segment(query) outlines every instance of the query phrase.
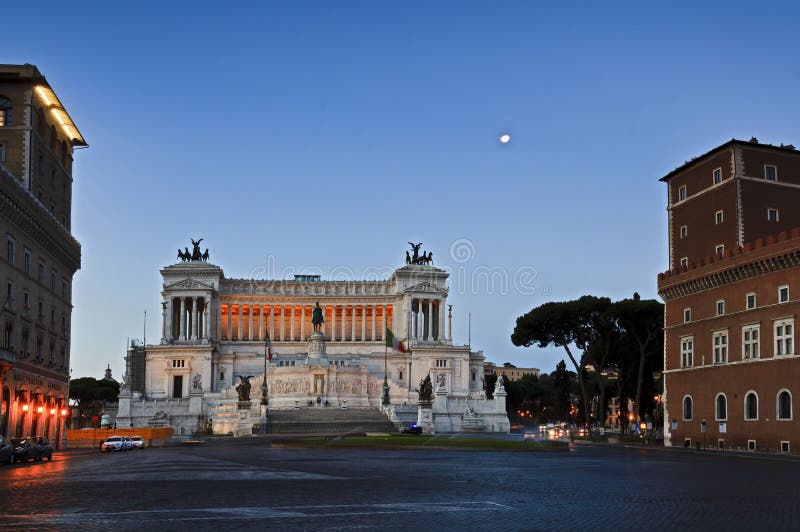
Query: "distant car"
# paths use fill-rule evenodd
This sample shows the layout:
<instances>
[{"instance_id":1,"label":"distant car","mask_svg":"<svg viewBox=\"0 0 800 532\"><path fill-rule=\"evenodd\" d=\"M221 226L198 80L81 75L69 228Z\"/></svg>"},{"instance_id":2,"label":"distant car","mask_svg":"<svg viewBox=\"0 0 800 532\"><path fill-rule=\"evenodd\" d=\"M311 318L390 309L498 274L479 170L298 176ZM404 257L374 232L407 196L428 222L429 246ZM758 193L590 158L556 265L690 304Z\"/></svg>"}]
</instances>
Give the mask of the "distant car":
<instances>
[{"instance_id":1,"label":"distant car","mask_svg":"<svg viewBox=\"0 0 800 532\"><path fill-rule=\"evenodd\" d=\"M141 449L145 448L145 443L142 437L140 436L133 436L129 439L131 439L132 448L135 449Z\"/></svg>"},{"instance_id":2,"label":"distant car","mask_svg":"<svg viewBox=\"0 0 800 532\"><path fill-rule=\"evenodd\" d=\"M102 443L101 448L101 452L120 451L126 450L126 445L122 436L110 436Z\"/></svg>"},{"instance_id":3,"label":"distant car","mask_svg":"<svg viewBox=\"0 0 800 532\"><path fill-rule=\"evenodd\" d=\"M40 461L42 456L42 450L36 439L28 437L29 438L16 438L11 440L13 447L14 445L13 460L16 462L26 462L29 460Z\"/></svg>"},{"instance_id":4,"label":"distant car","mask_svg":"<svg viewBox=\"0 0 800 532\"><path fill-rule=\"evenodd\" d=\"M402 430L401 433L406 434L418 434L416 435L422 434L422 427L421 427L415 423L410 426Z\"/></svg>"},{"instance_id":5,"label":"distant car","mask_svg":"<svg viewBox=\"0 0 800 532\"><path fill-rule=\"evenodd\" d=\"M55 450L54 442L45 437L40 437L37 442L41 450L41 458L46 458L50 461L52 461L53 454Z\"/></svg>"},{"instance_id":6,"label":"distant car","mask_svg":"<svg viewBox=\"0 0 800 532\"><path fill-rule=\"evenodd\" d=\"M531 429L527 429L523 434L523 438L526 440L532 439L536 439L538 436L538 431Z\"/></svg>"},{"instance_id":7,"label":"distant car","mask_svg":"<svg viewBox=\"0 0 800 532\"><path fill-rule=\"evenodd\" d=\"M0 435L0 463L14 463L14 456L13 452L14 448L10 441L6 439Z\"/></svg>"}]
</instances>

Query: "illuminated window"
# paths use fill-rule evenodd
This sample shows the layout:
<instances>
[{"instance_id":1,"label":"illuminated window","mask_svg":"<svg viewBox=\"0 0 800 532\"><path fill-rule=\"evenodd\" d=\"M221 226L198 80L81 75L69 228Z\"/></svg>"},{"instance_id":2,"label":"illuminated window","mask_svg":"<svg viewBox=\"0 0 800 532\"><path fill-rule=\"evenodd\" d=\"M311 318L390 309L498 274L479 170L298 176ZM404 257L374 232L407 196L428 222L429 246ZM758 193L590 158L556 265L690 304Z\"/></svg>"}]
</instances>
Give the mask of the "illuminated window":
<instances>
[{"instance_id":1,"label":"illuminated window","mask_svg":"<svg viewBox=\"0 0 800 532\"><path fill-rule=\"evenodd\" d=\"M11 102L8 98L4 96L0 96L0 127L5 126L12 126L12 106Z\"/></svg>"}]
</instances>

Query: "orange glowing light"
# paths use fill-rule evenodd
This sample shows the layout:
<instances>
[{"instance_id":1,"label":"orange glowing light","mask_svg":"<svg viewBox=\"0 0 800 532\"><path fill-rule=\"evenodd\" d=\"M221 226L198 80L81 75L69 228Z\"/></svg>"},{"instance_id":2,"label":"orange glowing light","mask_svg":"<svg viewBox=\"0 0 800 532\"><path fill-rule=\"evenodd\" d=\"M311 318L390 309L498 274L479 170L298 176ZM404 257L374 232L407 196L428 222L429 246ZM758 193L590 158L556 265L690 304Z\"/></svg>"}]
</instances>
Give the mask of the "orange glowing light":
<instances>
[{"instance_id":1,"label":"orange glowing light","mask_svg":"<svg viewBox=\"0 0 800 532\"><path fill-rule=\"evenodd\" d=\"M50 413L50 415L54 415L56 414L56 410L55 408L51 408Z\"/></svg>"},{"instance_id":2,"label":"orange glowing light","mask_svg":"<svg viewBox=\"0 0 800 532\"><path fill-rule=\"evenodd\" d=\"M27 412L29 409L29 405L27 404L23 404L22 406L22 410L23 412Z\"/></svg>"},{"instance_id":3,"label":"orange glowing light","mask_svg":"<svg viewBox=\"0 0 800 532\"><path fill-rule=\"evenodd\" d=\"M68 412L67 413L67 409L62 409L61 411L61 415L65 417L66 417Z\"/></svg>"},{"instance_id":4,"label":"orange glowing light","mask_svg":"<svg viewBox=\"0 0 800 532\"><path fill-rule=\"evenodd\" d=\"M40 407L37 407L37 412L38 414L42 414L44 412L44 408L42 406L38 406Z\"/></svg>"}]
</instances>

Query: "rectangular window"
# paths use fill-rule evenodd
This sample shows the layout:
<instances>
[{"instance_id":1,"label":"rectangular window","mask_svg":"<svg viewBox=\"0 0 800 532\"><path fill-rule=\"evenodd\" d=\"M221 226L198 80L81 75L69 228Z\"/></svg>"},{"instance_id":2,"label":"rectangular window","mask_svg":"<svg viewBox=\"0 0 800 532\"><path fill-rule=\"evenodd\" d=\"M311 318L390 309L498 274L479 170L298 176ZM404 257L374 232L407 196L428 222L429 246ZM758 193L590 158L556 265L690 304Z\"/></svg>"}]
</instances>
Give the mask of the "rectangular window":
<instances>
[{"instance_id":1,"label":"rectangular window","mask_svg":"<svg viewBox=\"0 0 800 532\"><path fill-rule=\"evenodd\" d=\"M768 221L773 222L778 222L779 220L779 213L778 209L768 208L767 211L767 217Z\"/></svg>"},{"instance_id":2,"label":"rectangular window","mask_svg":"<svg viewBox=\"0 0 800 532\"><path fill-rule=\"evenodd\" d=\"M717 300L716 303L716 316L720 316L725 314L725 300Z\"/></svg>"},{"instance_id":3,"label":"rectangular window","mask_svg":"<svg viewBox=\"0 0 800 532\"><path fill-rule=\"evenodd\" d=\"M754 309L756 306L756 294L753 292L746 294L746 309L751 310L749 309Z\"/></svg>"},{"instance_id":4,"label":"rectangular window","mask_svg":"<svg viewBox=\"0 0 800 532\"><path fill-rule=\"evenodd\" d=\"M24 262L23 266L24 268L24 272L28 275L30 275L31 271L31 265L32 255L30 250L25 248L24 253Z\"/></svg>"},{"instance_id":5,"label":"rectangular window","mask_svg":"<svg viewBox=\"0 0 800 532\"><path fill-rule=\"evenodd\" d=\"M764 176L766 180L777 181L777 170L776 166L772 165L764 165Z\"/></svg>"},{"instance_id":6,"label":"rectangular window","mask_svg":"<svg viewBox=\"0 0 800 532\"><path fill-rule=\"evenodd\" d=\"M718 168L713 171L713 182L715 185L721 183L722 179L722 172L721 168Z\"/></svg>"},{"instance_id":7,"label":"rectangular window","mask_svg":"<svg viewBox=\"0 0 800 532\"><path fill-rule=\"evenodd\" d=\"M67 297L67 283L66 281L62 279L62 283L61 288L62 296L65 300Z\"/></svg>"},{"instance_id":8,"label":"rectangular window","mask_svg":"<svg viewBox=\"0 0 800 532\"><path fill-rule=\"evenodd\" d=\"M679 201L684 201L687 197L687 193L686 186L681 186L679 189Z\"/></svg>"},{"instance_id":9,"label":"rectangular window","mask_svg":"<svg viewBox=\"0 0 800 532\"><path fill-rule=\"evenodd\" d=\"M692 308L688 307L683 309L684 315L683 313L684 319L684 323L687 323L691 321L691 309Z\"/></svg>"},{"instance_id":10,"label":"rectangular window","mask_svg":"<svg viewBox=\"0 0 800 532\"><path fill-rule=\"evenodd\" d=\"M720 210L715 212L715 223L718 225L722 223L724 217L723 212L724 211Z\"/></svg>"},{"instance_id":11,"label":"rectangular window","mask_svg":"<svg viewBox=\"0 0 800 532\"><path fill-rule=\"evenodd\" d=\"M11 236L7 234L7 260L11 265L15 264L15 239Z\"/></svg>"},{"instance_id":12,"label":"rectangular window","mask_svg":"<svg viewBox=\"0 0 800 532\"><path fill-rule=\"evenodd\" d=\"M789 301L789 287L788 285L784 285L779 287L778 302L781 303L785 303Z\"/></svg>"},{"instance_id":13,"label":"rectangular window","mask_svg":"<svg viewBox=\"0 0 800 532\"><path fill-rule=\"evenodd\" d=\"M775 349L775 356L781 356L790 355L794 353L793 344L793 318L788 319L776 320L774 324L775 334L774 333Z\"/></svg>"},{"instance_id":14,"label":"rectangular window","mask_svg":"<svg viewBox=\"0 0 800 532\"><path fill-rule=\"evenodd\" d=\"M684 267L688 267L688 258L686 257L684 257L680 259L680 265Z\"/></svg>"},{"instance_id":15,"label":"rectangular window","mask_svg":"<svg viewBox=\"0 0 800 532\"><path fill-rule=\"evenodd\" d=\"M755 359L759 358L759 347L760 325L750 325L742 328L742 336L743 348L742 346L743 359Z\"/></svg>"},{"instance_id":16,"label":"rectangular window","mask_svg":"<svg viewBox=\"0 0 800 532\"><path fill-rule=\"evenodd\" d=\"M8 281L7 284L7 301L10 301L9 302L13 300L14 289L12 281Z\"/></svg>"},{"instance_id":17,"label":"rectangular window","mask_svg":"<svg viewBox=\"0 0 800 532\"><path fill-rule=\"evenodd\" d=\"M50 280L51 290L54 291L56 290L56 280L57 272L54 270L51 271L51 276Z\"/></svg>"},{"instance_id":18,"label":"rectangular window","mask_svg":"<svg viewBox=\"0 0 800 532\"><path fill-rule=\"evenodd\" d=\"M681 357L682 367L688 368L693 366L693 337L686 337L681 339Z\"/></svg>"},{"instance_id":19,"label":"rectangular window","mask_svg":"<svg viewBox=\"0 0 800 532\"><path fill-rule=\"evenodd\" d=\"M680 227L680 238L686 238L688 234L688 227L685 225Z\"/></svg>"},{"instance_id":20,"label":"rectangular window","mask_svg":"<svg viewBox=\"0 0 800 532\"><path fill-rule=\"evenodd\" d=\"M726 329L725 331L720 331L713 333L713 342L714 364L722 364L727 363L728 347L728 333Z\"/></svg>"},{"instance_id":21,"label":"rectangular window","mask_svg":"<svg viewBox=\"0 0 800 532\"><path fill-rule=\"evenodd\" d=\"M721 257L724 256L724 245L722 244L720 244L715 247L715 253L719 256Z\"/></svg>"},{"instance_id":22,"label":"rectangular window","mask_svg":"<svg viewBox=\"0 0 800 532\"><path fill-rule=\"evenodd\" d=\"M44 263L40 262L38 266L38 277L37 277L39 282L42 283L44 282L44 275L45 267Z\"/></svg>"},{"instance_id":23,"label":"rectangular window","mask_svg":"<svg viewBox=\"0 0 800 532\"><path fill-rule=\"evenodd\" d=\"M29 307L30 298L30 294L27 290L26 292L25 290L24 295L23 301L24 305L24 309L27 310Z\"/></svg>"}]
</instances>

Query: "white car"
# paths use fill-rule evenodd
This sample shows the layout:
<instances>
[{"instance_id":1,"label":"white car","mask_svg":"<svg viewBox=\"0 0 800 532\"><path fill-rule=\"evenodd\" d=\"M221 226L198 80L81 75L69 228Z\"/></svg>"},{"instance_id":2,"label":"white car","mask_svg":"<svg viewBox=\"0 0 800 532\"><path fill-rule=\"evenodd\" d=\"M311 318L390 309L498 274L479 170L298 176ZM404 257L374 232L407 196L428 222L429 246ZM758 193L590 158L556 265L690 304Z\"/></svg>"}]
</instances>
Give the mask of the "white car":
<instances>
[{"instance_id":1,"label":"white car","mask_svg":"<svg viewBox=\"0 0 800 532\"><path fill-rule=\"evenodd\" d=\"M124 450L132 450L133 448L132 442L131 438L127 436L122 436L124 447L123 451Z\"/></svg>"},{"instance_id":2,"label":"white car","mask_svg":"<svg viewBox=\"0 0 800 532\"><path fill-rule=\"evenodd\" d=\"M116 451L122 451L126 450L126 445L122 436L110 436L102 443L101 448L101 452Z\"/></svg>"},{"instance_id":3,"label":"white car","mask_svg":"<svg viewBox=\"0 0 800 532\"><path fill-rule=\"evenodd\" d=\"M142 437L140 436L132 436L131 439L132 448L135 449L144 449L145 447L145 443Z\"/></svg>"}]
</instances>

